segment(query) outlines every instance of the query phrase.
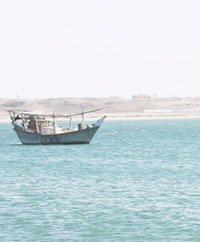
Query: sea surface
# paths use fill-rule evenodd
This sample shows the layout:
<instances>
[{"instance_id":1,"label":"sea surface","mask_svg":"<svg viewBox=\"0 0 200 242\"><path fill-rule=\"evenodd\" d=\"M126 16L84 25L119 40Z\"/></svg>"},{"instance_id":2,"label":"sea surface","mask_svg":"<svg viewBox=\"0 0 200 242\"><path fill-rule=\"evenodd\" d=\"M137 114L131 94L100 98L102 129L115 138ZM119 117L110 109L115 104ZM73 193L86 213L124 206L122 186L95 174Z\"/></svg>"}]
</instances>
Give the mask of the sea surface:
<instances>
[{"instance_id":1,"label":"sea surface","mask_svg":"<svg viewBox=\"0 0 200 242\"><path fill-rule=\"evenodd\" d=\"M11 124L0 124L0 241L49 241L89 241L96 242L113 241L200 241L200 120L156 120L152 121L105 121L89 145L68 145L26 146L21 144L12 128Z\"/></svg>"}]
</instances>

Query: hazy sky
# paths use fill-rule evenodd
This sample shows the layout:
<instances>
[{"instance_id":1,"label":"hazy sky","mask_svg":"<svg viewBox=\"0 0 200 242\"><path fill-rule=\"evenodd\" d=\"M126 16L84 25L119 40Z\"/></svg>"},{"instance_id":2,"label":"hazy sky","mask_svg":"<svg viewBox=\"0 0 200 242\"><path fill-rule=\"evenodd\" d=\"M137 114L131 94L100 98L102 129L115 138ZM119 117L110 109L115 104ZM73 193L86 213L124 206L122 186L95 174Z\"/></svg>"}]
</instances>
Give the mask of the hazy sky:
<instances>
[{"instance_id":1,"label":"hazy sky","mask_svg":"<svg viewBox=\"0 0 200 242\"><path fill-rule=\"evenodd\" d=\"M37 0L11 1L1 0L0 5L0 78L1 84L0 97L16 97L17 93L22 97L42 97L119 96L129 97L133 94L156 94L160 96L200 96L200 0L92 0L74 0L66 1Z\"/></svg>"}]
</instances>

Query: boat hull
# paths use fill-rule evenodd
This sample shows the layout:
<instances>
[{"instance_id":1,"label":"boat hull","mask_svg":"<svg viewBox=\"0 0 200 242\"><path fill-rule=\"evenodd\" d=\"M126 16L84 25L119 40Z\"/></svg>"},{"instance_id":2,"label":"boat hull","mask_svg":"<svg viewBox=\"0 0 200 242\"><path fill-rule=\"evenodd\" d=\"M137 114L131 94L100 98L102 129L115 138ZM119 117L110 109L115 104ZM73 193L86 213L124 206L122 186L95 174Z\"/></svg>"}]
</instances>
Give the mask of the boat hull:
<instances>
[{"instance_id":1,"label":"boat hull","mask_svg":"<svg viewBox=\"0 0 200 242\"><path fill-rule=\"evenodd\" d=\"M55 145L56 144L89 144L99 127L100 126L94 127L89 127L85 129L70 132L57 134L45 135L40 134L42 133L34 132L30 132L25 130L21 127L15 124L14 125L14 129L16 133L22 144L30 145L39 144L47 145L51 144Z\"/></svg>"}]
</instances>

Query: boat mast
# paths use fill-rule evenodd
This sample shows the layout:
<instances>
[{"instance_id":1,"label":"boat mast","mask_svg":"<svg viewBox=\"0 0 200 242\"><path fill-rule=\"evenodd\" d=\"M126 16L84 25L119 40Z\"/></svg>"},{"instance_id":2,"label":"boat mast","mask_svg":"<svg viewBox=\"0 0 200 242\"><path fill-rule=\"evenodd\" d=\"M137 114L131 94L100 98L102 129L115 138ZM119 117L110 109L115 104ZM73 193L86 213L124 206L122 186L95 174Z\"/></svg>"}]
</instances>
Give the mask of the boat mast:
<instances>
[{"instance_id":1,"label":"boat mast","mask_svg":"<svg viewBox=\"0 0 200 242\"><path fill-rule=\"evenodd\" d=\"M53 133L56 134L56 128L57 124L56 123L56 119L54 113L53 114Z\"/></svg>"},{"instance_id":2,"label":"boat mast","mask_svg":"<svg viewBox=\"0 0 200 242\"><path fill-rule=\"evenodd\" d=\"M84 118L84 105L82 105L82 114L81 112L82 118L82 129L84 129L84 123L85 125Z\"/></svg>"},{"instance_id":3,"label":"boat mast","mask_svg":"<svg viewBox=\"0 0 200 242\"><path fill-rule=\"evenodd\" d=\"M72 129L72 117L70 117L69 122L69 129Z\"/></svg>"},{"instance_id":4,"label":"boat mast","mask_svg":"<svg viewBox=\"0 0 200 242\"><path fill-rule=\"evenodd\" d=\"M36 132L38 132L38 120L36 116Z\"/></svg>"}]
</instances>

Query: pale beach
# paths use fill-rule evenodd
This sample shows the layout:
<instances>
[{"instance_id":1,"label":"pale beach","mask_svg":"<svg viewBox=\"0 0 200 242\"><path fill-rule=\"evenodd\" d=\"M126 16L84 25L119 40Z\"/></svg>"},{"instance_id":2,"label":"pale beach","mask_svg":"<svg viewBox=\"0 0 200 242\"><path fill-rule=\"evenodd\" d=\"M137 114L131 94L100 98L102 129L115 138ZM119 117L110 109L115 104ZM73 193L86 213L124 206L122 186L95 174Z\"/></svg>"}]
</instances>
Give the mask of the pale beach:
<instances>
[{"instance_id":1,"label":"pale beach","mask_svg":"<svg viewBox=\"0 0 200 242\"><path fill-rule=\"evenodd\" d=\"M102 109L99 111L85 116L86 120L90 120L98 118L103 115L107 116L106 120L151 120L187 119L200 119L200 98L181 98L177 97L173 98L158 98L146 95L136 95L129 99L118 97L97 98L93 97L77 98L66 98L34 99L22 99L19 101L15 99L0 99L0 122L10 122L9 114L6 110L40 111L48 113L54 113L70 115L72 114L81 112L82 105L84 105L85 111L88 111L96 109Z\"/></svg>"}]
</instances>

